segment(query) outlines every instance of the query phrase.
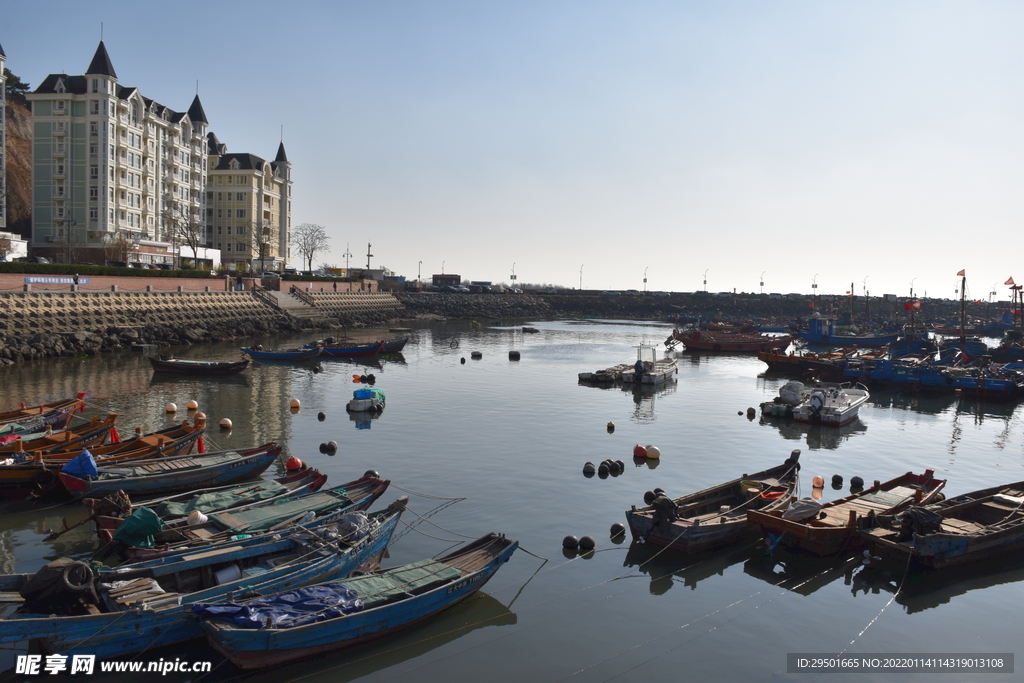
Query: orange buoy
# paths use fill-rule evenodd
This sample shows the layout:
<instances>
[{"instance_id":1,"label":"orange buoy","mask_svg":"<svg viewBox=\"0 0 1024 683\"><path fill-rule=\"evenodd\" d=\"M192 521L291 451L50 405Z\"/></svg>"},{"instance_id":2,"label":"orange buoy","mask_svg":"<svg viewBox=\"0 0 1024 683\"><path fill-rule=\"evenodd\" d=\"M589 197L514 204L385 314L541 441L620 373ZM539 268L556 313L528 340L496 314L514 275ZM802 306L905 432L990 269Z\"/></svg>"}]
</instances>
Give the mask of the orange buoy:
<instances>
[{"instance_id":1,"label":"orange buoy","mask_svg":"<svg viewBox=\"0 0 1024 683\"><path fill-rule=\"evenodd\" d=\"M639 444L635 444L633 451L633 456L639 458L646 458L648 454L646 448Z\"/></svg>"},{"instance_id":2,"label":"orange buoy","mask_svg":"<svg viewBox=\"0 0 1024 683\"><path fill-rule=\"evenodd\" d=\"M819 476L815 476L812 480L812 484L814 488L822 488L824 485L824 481L823 477Z\"/></svg>"},{"instance_id":3,"label":"orange buoy","mask_svg":"<svg viewBox=\"0 0 1024 683\"><path fill-rule=\"evenodd\" d=\"M294 456L291 456L286 462L285 468L289 471L296 471L302 469L304 465L301 460Z\"/></svg>"}]
</instances>

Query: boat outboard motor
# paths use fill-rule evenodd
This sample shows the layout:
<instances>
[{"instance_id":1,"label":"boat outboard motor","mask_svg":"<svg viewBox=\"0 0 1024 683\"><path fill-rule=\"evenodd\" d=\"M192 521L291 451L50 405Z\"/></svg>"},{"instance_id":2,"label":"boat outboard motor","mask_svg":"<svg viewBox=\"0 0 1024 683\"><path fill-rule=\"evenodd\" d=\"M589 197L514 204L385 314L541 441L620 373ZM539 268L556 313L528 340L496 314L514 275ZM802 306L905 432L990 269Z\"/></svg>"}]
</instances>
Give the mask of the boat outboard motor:
<instances>
[{"instance_id":1,"label":"boat outboard motor","mask_svg":"<svg viewBox=\"0 0 1024 683\"><path fill-rule=\"evenodd\" d=\"M94 573L88 564L65 557L52 561L40 569L19 589L19 593L25 600L27 608L34 613L70 614L74 612L76 607L80 607L81 603L98 604L99 600L94 587Z\"/></svg>"}]
</instances>

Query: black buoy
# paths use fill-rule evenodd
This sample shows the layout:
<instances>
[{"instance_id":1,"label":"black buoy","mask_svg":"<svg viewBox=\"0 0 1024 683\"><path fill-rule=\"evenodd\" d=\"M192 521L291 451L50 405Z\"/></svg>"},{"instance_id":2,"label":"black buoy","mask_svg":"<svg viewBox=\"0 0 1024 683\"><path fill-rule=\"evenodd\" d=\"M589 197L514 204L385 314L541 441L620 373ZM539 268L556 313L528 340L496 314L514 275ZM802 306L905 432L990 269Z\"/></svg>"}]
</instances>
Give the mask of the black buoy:
<instances>
[{"instance_id":1,"label":"black buoy","mask_svg":"<svg viewBox=\"0 0 1024 683\"><path fill-rule=\"evenodd\" d=\"M660 488L655 488L653 491L656 496L660 495L662 496L666 495L665 490L659 487Z\"/></svg>"},{"instance_id":2,"label":"black buoy","mask_svg":"<svg viewBox=\"0 0 1024 683\"><path fill-rule=\"evenodd\" d=\"M327 418L324 412L319 412L317 417L319 421L323 421Z\"/></svg>"},{"instance_id":3,"label":"black buoy","mask_svg":"<svg viewBox=\"0 0 1024 683\"><path fill-rule=\"evenodd\" d=\"M657 496L656 492L650 491L646 491L643 496L644 503L647 505L651 505L654 500Z\"/></svg>"},{"instance_id":4,"label":"black buoy","mask_svg":"<svg viewBox=\"0 0 1024 683\"><path fill-rule=\"evenodd\" d=\"M510 351L509 354L509 360L513 360L517 361L520 360L520 352L518 351Z\"/></svg>"},{"instance_id":5,"label":"black buoy","mask_svg":"<svg viewBox=\"0 0 1024 683\"><path fill-rule=\"evenodd\" d=\"M590 536L584 536L579 539L579 549L584 552L592 550L596 547L596 543L594 539Z\"/></svg>"},{"instance_id":6,"label":"black buoy","mask_svg":"<svg viewBox=\"0 0 1024 683\"><path fill-rule=\"evenodd\" d=\"M328 449L328 445L325 442L320 444L319 449L320 453L326 453Z\"/></svg>"},{"instance_id":7,"label":"black buoy","mask_svg":"<svg viewBox=\"0 0 1024 683\"><path fill-rule=\"evenodd\" d=\"M843 477L835 473L832 477L831 482L834 488L838 487L842 487L843 481Z\"/></svg>"},{"instance_id":8,"label":"black buoy","mask_svg":"<svg viewBox=\"0 0 1024 683\"><path fill-rule=\"evenodd\" d=\"M593 463L588 461L585 464L583 468L583 473L586 475L592 475L596 472L596 468Z\"/></svg>"},{"instance_id":9,"label":"black buoy","mask_svg":"<svg viewBox=\"0 0 1024 683\"><path fill-rule=\"evenodd\" d=\"M598 474L602 474L606 475L609 471L609 467L606 461L602 461L598 466Z\"/></svg>"},{"instance_id":10,"label":"black buoy","mask_svg":"<svg viewBox=\"0 0 1024 683\"><path fill-rule=\"evenodd\" d=\"M460 363L463 364L467 363L466 362L465 356L460 359Z\"/></svg>"},{"instance_id":11,"label":"black buoy","mask_svg":"<svg viewBox=\"0 0 1024 683\"><path fill-rule=\"evenodd\" d=\"M616 463L617 464L620 471L623 472L625 471L625 465L623 461L621 460L617 460Z\"/></svg>"},{"instance_id":12,"label":"black buoy","mask_svg":"<svg viewBox=\"0 0 1024 683\"><path fill-rule=\"evenodd\" d=\"M624 525L620 523L616 523L611 526L610 531L610 537L615 538L624 535L626 530Z\"/></svg>"},{"instance_id":13,"label":"black buoy","mask_svg":"<svg viewBox=\"0 0 1024 683\"><path fill-rule=\"evenodd\" d=\"M338 447L337 441L331 441L326 444L326 453L332 456L336 454Z\"/></svg>"},{"instance_id":14,"label":"black buoy","mask_svg":"<svg viewBox=\"0 0 1024 683\"><path fill-rule=\"evenodd\" d=\"M864 485L863 479L859 476L855 476L851 477L850 482L851 489L854 488L862 489Z\"/></svg>"},{"instance_id":15,"label":"black buoy","mask_svg":"<svg viewBox=\"0 0 1024 683\"><path fill-rule=\"evenodd\" d=\"M609 434L614 433L615 427L614 423L612 422L608 422L607 425L607 431Z\"/></svg>"},{"instance_id":16,"label":"black buoy","mask_svg":"<svg viewBox=\"0 0 1024 683\"><path fill-rule=\"evenodd\" d=\"M363 475L364 477L368 477L379 478L379 473L375 470L370 469L370 470L365 471Z\"/></svg>"},{"instance_id":17,"label":"black buoy","mask_svg":"<svg viewBox=\"0 0 1024 683\"><path fill-rule=\"evenodd\" d=\"M756 410L752 407L748 407L747 411L747 415L748 419L753 420L756 416Z\"/></svg>"},{"instance_id":18,"label":"black buoy","mask_svg":"<svg viewBox=\"0 0 1024 683\"><path fill-rule=\"evenodd\" d=\"M376 379L374 374L370 374L366 376L366 382L370 384L374 384Z\"/></svg>"},{"instance_id":19,"label":"black buoy","mask_svg":"<svg viewBox=\"0 0 1024 683\"><path fill-rule=\"evenodd\" d=\"M578 548L580 543L579 539L572 535L569 535L564 537L562 544L563 549L574 550Z\"/></svg>"}]
</instances>

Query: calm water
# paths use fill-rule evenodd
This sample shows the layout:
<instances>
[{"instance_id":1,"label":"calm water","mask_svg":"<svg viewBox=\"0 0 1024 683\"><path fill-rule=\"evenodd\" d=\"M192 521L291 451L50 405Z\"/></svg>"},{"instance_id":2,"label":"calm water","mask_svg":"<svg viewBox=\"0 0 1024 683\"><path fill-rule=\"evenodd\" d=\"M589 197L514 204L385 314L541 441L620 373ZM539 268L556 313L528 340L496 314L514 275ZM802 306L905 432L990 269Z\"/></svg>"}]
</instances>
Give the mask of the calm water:
<instances>
[{"instance_id":1,"label":"calm water","mask_svg":"<svg viewBox=\"0 0 1024 683\"><path fill-rule=\"evenodd\" d=\"M785 673L787 652L910 653L987 653L1019 650L1016 610L1024 596L1024 562L923 579L910 576L896 594L901 576L863 576L858 561L808 561L779 550L768 560L755 544L697 558L609 541L609 528L648 490L661 486L674 496L777 464L795 448L801 449L806 496L813 475L882 479L931 467L947 477L950 495L1024 478L1024 440L1016 407L877 392L861 411L859 421L841 430L762 424L744 412L775 395L786 379L768 376L756 357L680 355L678 382L644 394L578 385L577 373L632 361L639 341L664 342L669 325L587 321L532 322L538 335L482 322L478 330L469 323L438 323L415 331L401 361L384 361L379 369L328 359L314 366L256 365L235 378L157 380L144 357L131 354L0 368L4 389L0 410L52 400L88 389L93 412L119 412L122 434L137 425L147 432L171 424L163 405L196 399L211 421L208 449L240 447L276 439L295 455L329 473L335 486L374 468L394 483L380 506L411 490L411 528L398 532L386 565L402 564L445 551L456 541L496 530L520 541L521 549L476 598L395 639L245 679L337 681L658 681L925 680L925 674L811 676ZM6 504L0 523L0 555L6 572L31 572L57 556L87 553L95 547L84 529L45 543L47 530L85 517L79 507ZM366 424L353 421L343 409L353 390L352 375L374 372L389 401L382 415ZM145 654L138 659L211 660L217 668L203 677L167 675L169 680L228 680L241 675L201 642ZM585 461L623 459L628 467L621 476L585 478L581 471ZM597 538L599 550L590 557L565 556L560 541L567 534ZM180 357L233 359L238 345L181 349ZM662 456L656 467L634 464L630 456L635 443L659 445ZM333 439L340 445L336 457L319 454L318 445ZM272 346L306 340L294 337L250 340ZM225 416L235 423L231 432L219 431L216 425ZM1013 675L984 675L984 681L1020 680ZM292 397L302 401L299 413L288 410ZM825 499L846 494L826 486ZM522 352L520 362L507 359L512 349Z\"/></svg>"}]
</instances>

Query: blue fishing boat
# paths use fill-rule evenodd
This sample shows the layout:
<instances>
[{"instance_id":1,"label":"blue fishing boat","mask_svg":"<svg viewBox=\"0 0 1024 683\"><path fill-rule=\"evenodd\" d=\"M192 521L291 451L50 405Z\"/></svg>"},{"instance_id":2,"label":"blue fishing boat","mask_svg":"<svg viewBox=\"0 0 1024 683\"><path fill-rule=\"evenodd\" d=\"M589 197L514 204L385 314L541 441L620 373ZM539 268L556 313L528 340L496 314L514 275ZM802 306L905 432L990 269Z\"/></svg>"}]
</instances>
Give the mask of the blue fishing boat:
<instances>
[{"instance_id":1,"label":"blue fishing boat","mask_svg":"<svg viewBox=\"0 0 1024 683\"><path fill-rule=\"evenodd\" d=\"M75 458L79 467L69 469L71 462L58 474L67 491L74 497L102 497L123 491L129 495L155 495L199 488L231 484L259 475L273 463L281 451L281 445L269 443L262 446L235 451L221 451L202 454L150 459L134 465L103 467L87 466L91 455L83 461Z\"/></svg>"},{"instance_id":2,"label":"blue fishing boat","mask_svg":"<svg viewBox=\"0 0 1024 683\"><path fill-rule=\"evenodd\" d=\"M349 344L321 343L307 344L304 348L319 348L323 357L334 358L364 358L378 356L384 349L385 341L376 341L371 343L361 344Z\"/></svg>"},{"instance_id":3,"label":"blue fishing boat","mask_svg":"<svg viewBox=\"0 0 1024 683\"><path fill-rule=\"evenodd\" d=\"M836 330L835 319L826 317L813 317L808 320L808 329L799 329L798 334L801 338L810 343L827 344L849 347L855 345L859 347L881 347L897 340L901 334L897 331L887 332L878 334L856 335L841 334Z\"/></svg>"},{"instance_id":4,"label":"blue fishing boat","mask_svg":"<svg viewBox=\"0 0 1024 683\"><path fill-rule=\"evenodd\" d=\"M320 347L312 348L299 348L272 350L264 350L258 346L253 348L246 347L242 347L241 351L253 359L260 360L276 360L299 361L310 360L318 357L321 353Z\"/></svg>"},{"instance_id":5,"label":"blue fishing boat","mask_svg":"<svg viewBox=\"0 0 1024 683\"><path fill-rule=\"evenodd\" d=\"M478 591L512 555L519 542L491 533L438 560L426 560L375 573L239 603L211 604L193 604L191 610L203 619L202 624L212 645L241 669L254 669L277 665L343 649L403 630L464 600Z\"/></svg>"},{"instance_id":6,"label":"blue fishing boat","mask_svg":"<svg viewBox=\"0 0 1024 683\"><path fill-rule=\"evenodd\" d=\"M394 502L388 509L365 517L363 525L350 522L308 530L298 527L288 532L229 541L188 550L115 569L97 568L63 558L34 574L0 575L0 591L11 609L0 621L0 642L35 640L44 651L65 655L88 654L103 658L116 657L186 641L203 635L199 623L188 615L191 603L226 600L254 593L268 594L310 584L341 579L379 557L386 548L408 499Z\"/></svg>"}]
</instances>

